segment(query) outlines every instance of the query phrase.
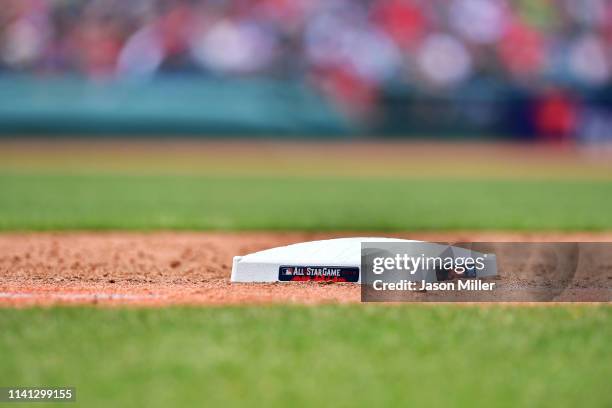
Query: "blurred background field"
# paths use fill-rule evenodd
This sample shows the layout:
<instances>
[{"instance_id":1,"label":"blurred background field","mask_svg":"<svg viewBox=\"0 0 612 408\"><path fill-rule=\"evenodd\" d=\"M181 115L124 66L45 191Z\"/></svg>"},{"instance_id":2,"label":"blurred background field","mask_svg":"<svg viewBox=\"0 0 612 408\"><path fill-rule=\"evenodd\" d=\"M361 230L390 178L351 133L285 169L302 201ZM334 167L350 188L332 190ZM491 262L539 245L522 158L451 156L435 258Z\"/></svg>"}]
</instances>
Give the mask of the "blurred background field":
<instances>
[{"instance_id":1,"label":"blurred background field","mask_svg":"<svg viewBox=\"0 0 612 408\"><path fill-rule=\"evenodd\" d=\"M570 149L516 145L382 143L220 143L151 141L131 142L3 142L0 156L0 230L134 229L366 231L462 230L604 230L612 228L609 205L612 200L612 162Z\"/></svg>"},{"instance_id":2,"label":"blurred background field","mask_svg":"<svg viewBox=\"0 0 612 408\"><path fill-rule=\"evenodd\" d=\"M605 212L612 195L612 4L608 1L463 0L441 1L403 0L134 0L4 0L0 12L0 212L0 229L275 229L340 230L481 229L598 230L611 228L612 218Z\"/></svg>"},{"instance_id":3,"label":"blurred background field","mask_svg":"<svg viewBox=\"0 0 612 408\"><path fill-rule=\"evenodd\" d=\"M345 178L250 178L177 176L84 175L76 176L8 174L0 176L0 187L3 193L0 203L0 230L167 229L355 231L467 230L474 229L539 231L548 230L610 230L612 226L609 210L612 199L612 186L609 182L509 181L483 180L357 180Z\"/></svg>"}]
</instances>

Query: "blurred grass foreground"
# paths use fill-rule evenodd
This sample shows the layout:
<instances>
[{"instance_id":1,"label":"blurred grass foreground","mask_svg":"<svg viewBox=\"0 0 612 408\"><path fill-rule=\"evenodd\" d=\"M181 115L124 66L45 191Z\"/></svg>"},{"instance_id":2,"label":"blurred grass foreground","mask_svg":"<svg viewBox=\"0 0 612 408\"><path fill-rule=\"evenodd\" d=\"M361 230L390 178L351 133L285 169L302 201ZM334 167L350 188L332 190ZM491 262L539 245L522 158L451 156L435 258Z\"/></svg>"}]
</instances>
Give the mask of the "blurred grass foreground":
<instances>
[{"instance_id":1,"label":"blurred grass foreground","mask_svg":"<svg viewBox=\"0 0 612 408\"><path fill-rule=\"evenodd\" d=\"M610 407L612 396L606 389L612 372L610 343L612 308L581 305L550 307L422 307L417 305L390 307L335 306L301 307L283 305L278 307L172 308L136 309L110 308L0 309L0 353L3 357L0 381L5 384L56 384L76 386L78 404L90 407L127 406L164 407L193 405L196 400L216 406L262 405L271 407L300 406L323 406L331 402L339 406L418 406L513 407L517 406L574 407L581 404L590 407Z\"/></svg>"}]
</instances>

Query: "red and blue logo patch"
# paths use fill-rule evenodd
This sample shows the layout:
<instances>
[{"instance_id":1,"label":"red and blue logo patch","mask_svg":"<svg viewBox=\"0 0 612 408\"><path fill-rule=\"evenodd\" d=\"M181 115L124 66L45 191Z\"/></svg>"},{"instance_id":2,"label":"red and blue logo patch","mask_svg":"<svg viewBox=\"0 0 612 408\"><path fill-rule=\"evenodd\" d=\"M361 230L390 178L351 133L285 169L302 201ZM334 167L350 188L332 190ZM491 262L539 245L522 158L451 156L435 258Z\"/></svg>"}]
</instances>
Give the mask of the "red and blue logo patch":
<instances>
[{"instance_id":1,"label":"red and blue logo patch","mask_svg":"<svg viewBox=\"0 0 612 408\"><path fill-rule=\"evenodd\" d=\"M327 266L281 266L279 269L279 281L308 281L331 282L358 282L359 278L359 267Z\"/></svg>"}]
</instances>

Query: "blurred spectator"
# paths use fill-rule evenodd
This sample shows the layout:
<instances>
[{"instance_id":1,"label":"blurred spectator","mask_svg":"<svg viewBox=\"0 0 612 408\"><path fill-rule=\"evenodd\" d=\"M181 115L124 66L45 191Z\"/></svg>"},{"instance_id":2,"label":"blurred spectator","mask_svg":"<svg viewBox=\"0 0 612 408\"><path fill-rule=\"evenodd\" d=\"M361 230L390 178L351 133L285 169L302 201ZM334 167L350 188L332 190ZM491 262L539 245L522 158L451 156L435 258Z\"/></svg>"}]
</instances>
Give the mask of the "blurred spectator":
<instances>
[{"instance_id":1,"label":"blurred spectator","mask_svg":"<svg viewBox=\"0 0 612 408\"><path fill-rule=\"evenodd\" d=\"M575 132L577 124L577 106L570 96L563 92L558 90L551 90L544 94L541 99L537 102L535 116L537 134L547 141L557 144L567 142L570 136Z\"/></svg>"},{"instance_id":2,"label":"blurred spectator","mask_svg":"<svg viewBox=\"0 0 612 408\"><path fill-rule=\"evenodd\" d=\"M449 35L439 33L435 33L427 37L423 42L417 54L417 58L419 66L429 83L435 86L451 86L467 79L471 73L472 65L471 58L463 44L454 37Z\"/></svg>"},{"instance_id":3,"label":"blurred spectator","mask_svg":"<svg viewBox=\"0 0 612 408\"><path fill-rule=\"evenodd\" d=\"M487 79L538 91L552 85L566 89L607 86L612 79L612 0L520 0L108 0L2 0L0 11L0 70L14 72L77 74L96 79L122 77L147 79L170 71L203 75L256 76L279 76L310 80L349 109L362 113L376 105L379 93L392 86L406 86L423 91L449 92L465 83ZM559 109L560 102L552 99L541 107L543 128L551 127L546 111Z\"/></svg>"}]
</instances>

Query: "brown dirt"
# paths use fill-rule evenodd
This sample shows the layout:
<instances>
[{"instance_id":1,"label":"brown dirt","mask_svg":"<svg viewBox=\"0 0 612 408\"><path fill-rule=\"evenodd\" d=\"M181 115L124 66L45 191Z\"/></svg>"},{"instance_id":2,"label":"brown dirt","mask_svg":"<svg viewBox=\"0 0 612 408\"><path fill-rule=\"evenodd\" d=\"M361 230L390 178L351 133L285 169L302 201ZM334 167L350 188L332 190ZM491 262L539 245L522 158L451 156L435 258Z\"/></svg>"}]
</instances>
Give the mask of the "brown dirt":
<instances>
[{"instance_id":1,"label":"brown dirt","mask_svg":"<svg viewBox=\"0 0 612 408\"><path fill-rule=\"evenodd\" d=\"M274 233L270 232L224 233L166 232L144 233L114 232L72 232L68 233L0 233L0 306L17 306L63 304L104 304L117 305L132 304L158 306L177 304L213 305L285 303L311 304L328 303L352 303L361 301L359 285L345 284L295 283L283 284L232 284L229 280L233 256L281 245L310 240L346 236L392 236L411 239L457 242L464 241L557 241L612 242L612 233L493 233L489 232L409 233L392 234L368 233Z\"/></svg>"},{"instance_id":2,"label":"brown dirt","mask_svg":"<svg viewBox=\"0 0 612 408\"><path fill-rule=\"evenodd\" d=\"M297 176L325 176L414 178L461 177L525 179L585 179L610 180L612 176L612 150L574 146L554 146L539 144L464 142L460 143L411 141L355 141L347 142L263 141L157 140L83 140L73 139L45 140L16 139L12 140L0 140L0 168L9 171L91 172L143 174L199 174L223 176L277 176L282 173ZM294 160L297 156L308 160Z\"/></svg>"}]
</instances>

